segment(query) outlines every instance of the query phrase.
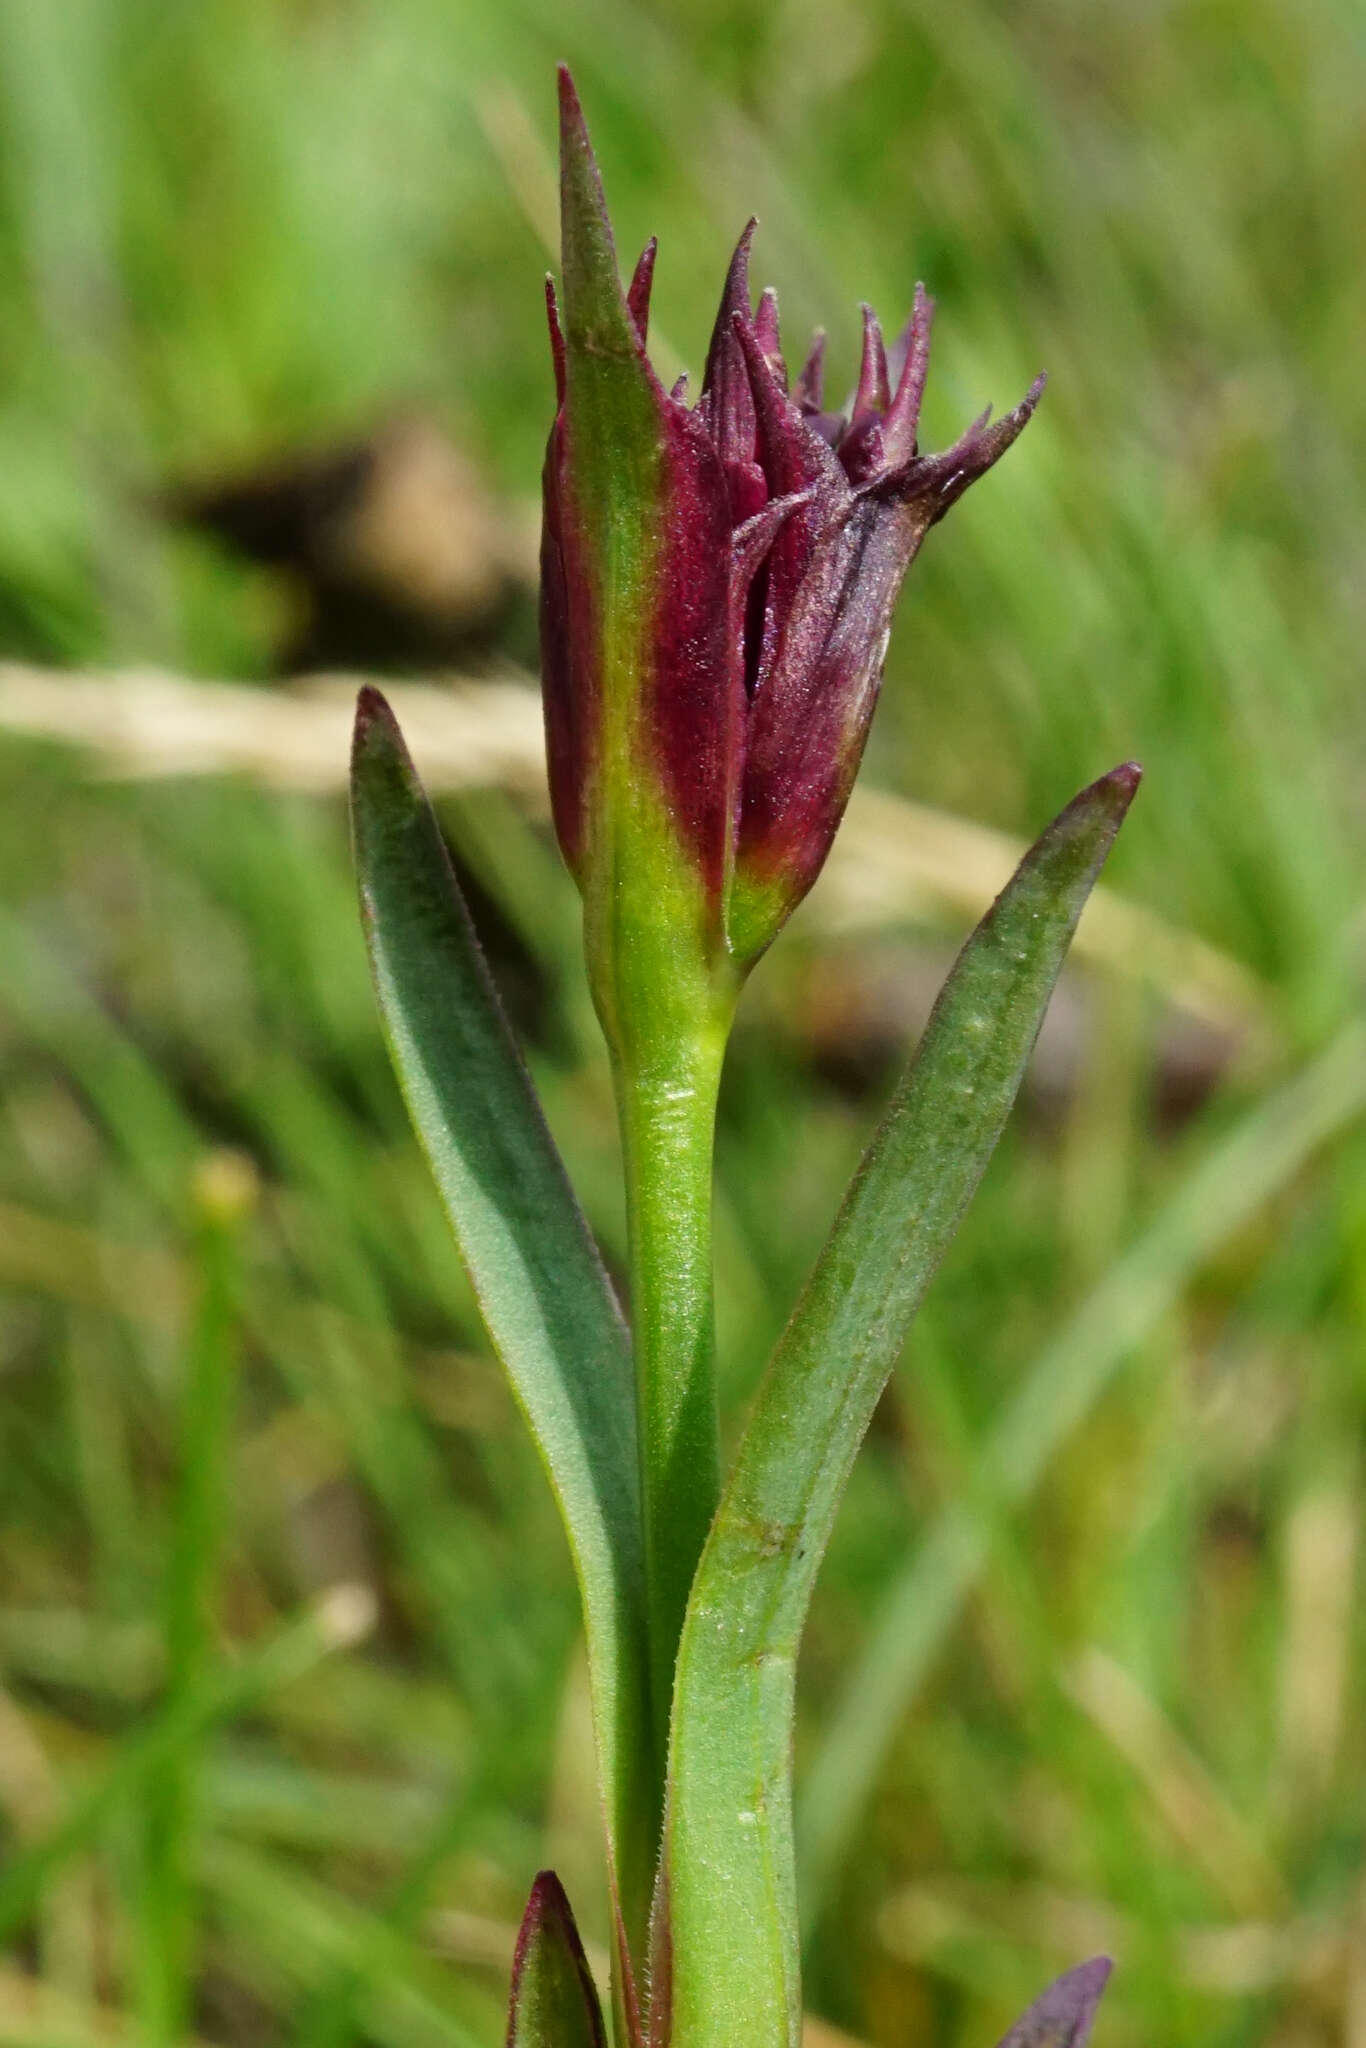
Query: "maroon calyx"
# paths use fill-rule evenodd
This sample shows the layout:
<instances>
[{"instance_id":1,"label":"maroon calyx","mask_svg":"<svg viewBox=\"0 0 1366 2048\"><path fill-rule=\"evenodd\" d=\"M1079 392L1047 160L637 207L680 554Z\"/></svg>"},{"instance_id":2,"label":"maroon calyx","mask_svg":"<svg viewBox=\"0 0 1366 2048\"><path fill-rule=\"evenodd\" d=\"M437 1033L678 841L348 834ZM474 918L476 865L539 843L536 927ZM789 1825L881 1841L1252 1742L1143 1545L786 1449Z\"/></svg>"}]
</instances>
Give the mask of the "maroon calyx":
<instances>
[{"instance_id":1,"label":"maroon calyx","mask_svg":"<svg viewBox=\"0 0 1366 2048\"><path fill-rule=\"evenodd\" d=\"M762 949L816 878L843 813L876 704L893 608L904 576L930 527L1012 444L1038 404L1043 378L999 421L985 413L943 454L922 455L918 441L934 304L918 284L909 322L889 349L872 308L864 307L860 377L847 416L824 406L822 335L790 385L773 292L751 305L748 267L755 222L747 223L730 262L696 405L689 407L682 381L666 394L644 349L656 249L651 239L623 290L601 187L578 101L566 76L561 81L566 317L547 295L559 407L546 461L542 638L548 748L555 823L568 860L582 879L605 687L638 691L643 745L677 832L705 884L716 943L726 945L733 878L749 883L745 958ZM574 398L609 374L647 400L627 408L645 447L613 439L593 401ZM601 640L636 609L640 640L609 655ZM652 564L629 590L612 579L621 560ZM634 498L614 482L633 473L641 482ZM756 898L769 906L755 926Z\"/></svg>"},{"instance_id":2,"label":"maroon calyx","mask_svg":"<svg viewBox=\"0 0 1366 2048\"><path fill-rule=\"evenodd\" d=\"M818 335L791 392L780 347L776 298L767 291L752 314L747 283L752 221L732 257L697 411L725 467L738 545L734 549L732 615L739 620L746 705L735 846L736 861L774 891L786 913L810 887L828 852L860 761L879 687L891 616L902 580L928 529L1008 448L1030 418L1044 387L1040 377L1020 405L992 425L984 414L948 451L927 457L918 453L918 425L928 366L933 303L917 285L911 318L890 352L872 308L864 307L864 339L858 386L848 416L826 411L823 401L824 336ZM770 534L757 523L760 512L781 505L785 510Z\"/></svg>"}]
</instances>

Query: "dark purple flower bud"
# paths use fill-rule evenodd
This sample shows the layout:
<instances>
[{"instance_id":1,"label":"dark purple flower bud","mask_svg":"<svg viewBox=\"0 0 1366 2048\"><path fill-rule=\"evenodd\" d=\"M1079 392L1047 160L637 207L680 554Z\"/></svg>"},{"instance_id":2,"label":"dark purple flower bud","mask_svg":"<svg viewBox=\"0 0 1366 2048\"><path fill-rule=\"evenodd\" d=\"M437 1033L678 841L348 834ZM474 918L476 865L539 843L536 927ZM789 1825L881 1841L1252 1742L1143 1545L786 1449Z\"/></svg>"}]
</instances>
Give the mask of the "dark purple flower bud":
<instances>
[{"instance_id":1,"label":"dark purple flower bud","mask_svg":"<svg viewBox=\"0 0 1366 2048\"><path fill-rule=\"evenodd\" d=\"M889 351L874 312L865 307L861 372L848 416L824 409L822 336L790 390L773 293L751 304L748 276L752 221L732 257L696 407L660 386L644 348L654 242L623 292L595 164L572 83L561 77L565 321L550 300L559 407L546 464L542 641L549 761L555 822L568 860L591 906L611 894L616 942L654 926L669 953L685 923L710 961L747 965L765 948L820 871L852 788L878 693L893 608L905 573L929 529L1015 439L1035 409L1044 379L996 423L983 414L947 452L923 455L917 442L933 305L919 286L908 327ZM679 885L670 846L697 886Z\"/></svg>"}]
</instances>

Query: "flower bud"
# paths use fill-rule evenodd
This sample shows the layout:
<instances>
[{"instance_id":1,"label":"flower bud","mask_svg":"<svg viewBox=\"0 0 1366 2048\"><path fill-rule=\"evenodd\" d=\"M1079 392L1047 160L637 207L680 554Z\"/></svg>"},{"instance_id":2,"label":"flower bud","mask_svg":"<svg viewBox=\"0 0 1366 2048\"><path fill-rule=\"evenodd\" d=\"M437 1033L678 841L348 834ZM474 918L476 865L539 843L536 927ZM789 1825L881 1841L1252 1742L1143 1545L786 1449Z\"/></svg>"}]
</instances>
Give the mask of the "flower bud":
<instances>
[{"instance_id":1,"label":"flower bud","mask_svg":"<svg viewBox=\"0 0 1366 2048\"><path fill-rule=\"evenodd\" d=\"M817 878L850 795L877 697L893 608L904 576L928 530L1017 437L1039 401L1042 377L1014 410L992 424L986 413L944 454L922 455L917 440L933 305L919 286L907 329L888 351L874 313L865 307L861 374L848 416L824 409L821 337L790 387L772 292L752 308L747 277L752 221L733 256L696 406L662 387L645 350L654 242L623 290L597 169L572 81L561 72L563 310L547 288L559 404L546 459L542 605L542 662L552 804L560 844L585 896L589 957L600 1008L619 1012L622 947L640 946L641 973L737 983Z\"/></svg>"}]
</instances>

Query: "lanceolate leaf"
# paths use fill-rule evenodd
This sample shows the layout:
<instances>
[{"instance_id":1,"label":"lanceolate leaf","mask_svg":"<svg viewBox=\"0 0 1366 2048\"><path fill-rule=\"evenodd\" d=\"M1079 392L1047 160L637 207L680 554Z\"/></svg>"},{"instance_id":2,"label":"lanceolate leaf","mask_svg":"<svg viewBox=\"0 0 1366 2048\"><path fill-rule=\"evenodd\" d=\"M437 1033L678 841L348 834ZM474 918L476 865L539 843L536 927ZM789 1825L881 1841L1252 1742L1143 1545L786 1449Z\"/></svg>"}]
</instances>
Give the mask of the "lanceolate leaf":
<instances>
[{"instance_id":1,"label":"lanceolate leaf","mask_svg":"<svg viewBox=\"0 0 1366 2048\"><path fill-rule=\"evenodd\" d=\"M606 2048L606 2038L599 2003L568 1900L554 1872L544 1871L536 1879L520 1929L514 1962L506 2048Z\"/></svg>"},{"instance_id":2,"label":"lanceolate leaf","mask_svg":"<svg viewBox=\"0 0 1366 2048\"><path fill-rule=\"evenodd\" d=\"M427 1153L488 1329L544 1459L568 1533L584 1609L614 1889L630 1947L639 1955L659 1826L648 1715L643 1560L632 1363L625 1327L481 955L440 834L389 707L377 691L366 689L358 704L352 774L353 827L364 924L384 1026L408 1108Z\"/></svg>"},{"instance_id":3,"label":"lanceolate leaf","mask_svg":"<svg viewBox=\"0 0 1366 2048\"><path fill-rule=\"evenodd\" d=\"M695 1580L680 1650L673 1710L664 1870L657 1906L658 1987L656 2040L677 2048L797 2048L800 2011L790 1792L794 1664L811 1588L858 1445L923 1294L989 1159L1016 1093L1076 922L1137 785L1138 769L1124 766L1084 791L1044 834L968 942L942 992L913 1063L847 1194L839 1216L762 1382Z\"/></svg>"}]
</instances>

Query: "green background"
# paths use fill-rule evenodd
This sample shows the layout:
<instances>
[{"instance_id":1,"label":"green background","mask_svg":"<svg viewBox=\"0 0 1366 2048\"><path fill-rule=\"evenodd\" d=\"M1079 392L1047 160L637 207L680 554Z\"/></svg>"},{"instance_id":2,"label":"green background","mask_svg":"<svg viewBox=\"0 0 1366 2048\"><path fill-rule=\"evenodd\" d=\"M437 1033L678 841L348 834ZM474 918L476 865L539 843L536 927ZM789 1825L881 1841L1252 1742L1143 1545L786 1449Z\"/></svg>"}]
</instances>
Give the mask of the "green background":
<instances>
[{"instance_id":1,"label":"green background","mask_svg":"<svg viewBox=\"0 0 1366 2048\"><path fill-rule=\"evenodd\" d=\"M655 314L669 357L698 371L733 237L758 212L757 280L778 286L793 354L824 323L837 393L855 372L859 298L897 325L921 276L940 301L925 437L936 446L1047 367L1051 388L1025 439L930 539L903 601L865 775L880 787L1023 836L1122 757L1148 769L1109 881L1248 971L1241 1036L1196 1034L1152 958L1074 976L1039 1071L878 1414L817 1597L802 1676L798 1788L874 1761L876 1786L835 1854L808 1857L808 2004L869 2042L986 2048L1049 1974L1102 1947L1119 1961L1099 2025L1115 2046L1366 2042L1366 1646L1359 1617L1366 1384L1366 1152L1358 1080L1363 937L1366 21L1354 1L956 0L551 6L548 0L13 0L0 14L0 657L42 664L135 664L271 684L290 592L158 516L164 483L346 438L398 413L430 415L469 453L514 520L534 497L552 390L540 299L557 57L575 66L625 251L660 234ZM552 1859L600 1939L595 1807L569 1564L537 1465L493 1368L385 1061L363 962L340 797L272 794L241 780L108 781L74 752L6 736L0 762L0 2041L496 2042L509 1937L536 1867ZM891 915L859 938L821 926L818 893L747 995L722 1098L718 1248L722 1370L735 1415L816 1249L953 932ZM565 1154L611 1261L623 1252L611 1095L576 956L576 899L540 824L503 791L442 804ZM935 1581L905 1577L945 1505L968 1500L993 1533L989 1565L918 1672L897 1674ZM1013 1411L1038 1491L1004 1506L983 1446L1067 1330L1045 1401ZM886 1753L845 1752L851 1699L891 1692ZM255 1164L257 1199L237 1213L236 1158ZM1068 1391L1105 1375L1063 1431Z\"/></svg>"}]
</instances>

